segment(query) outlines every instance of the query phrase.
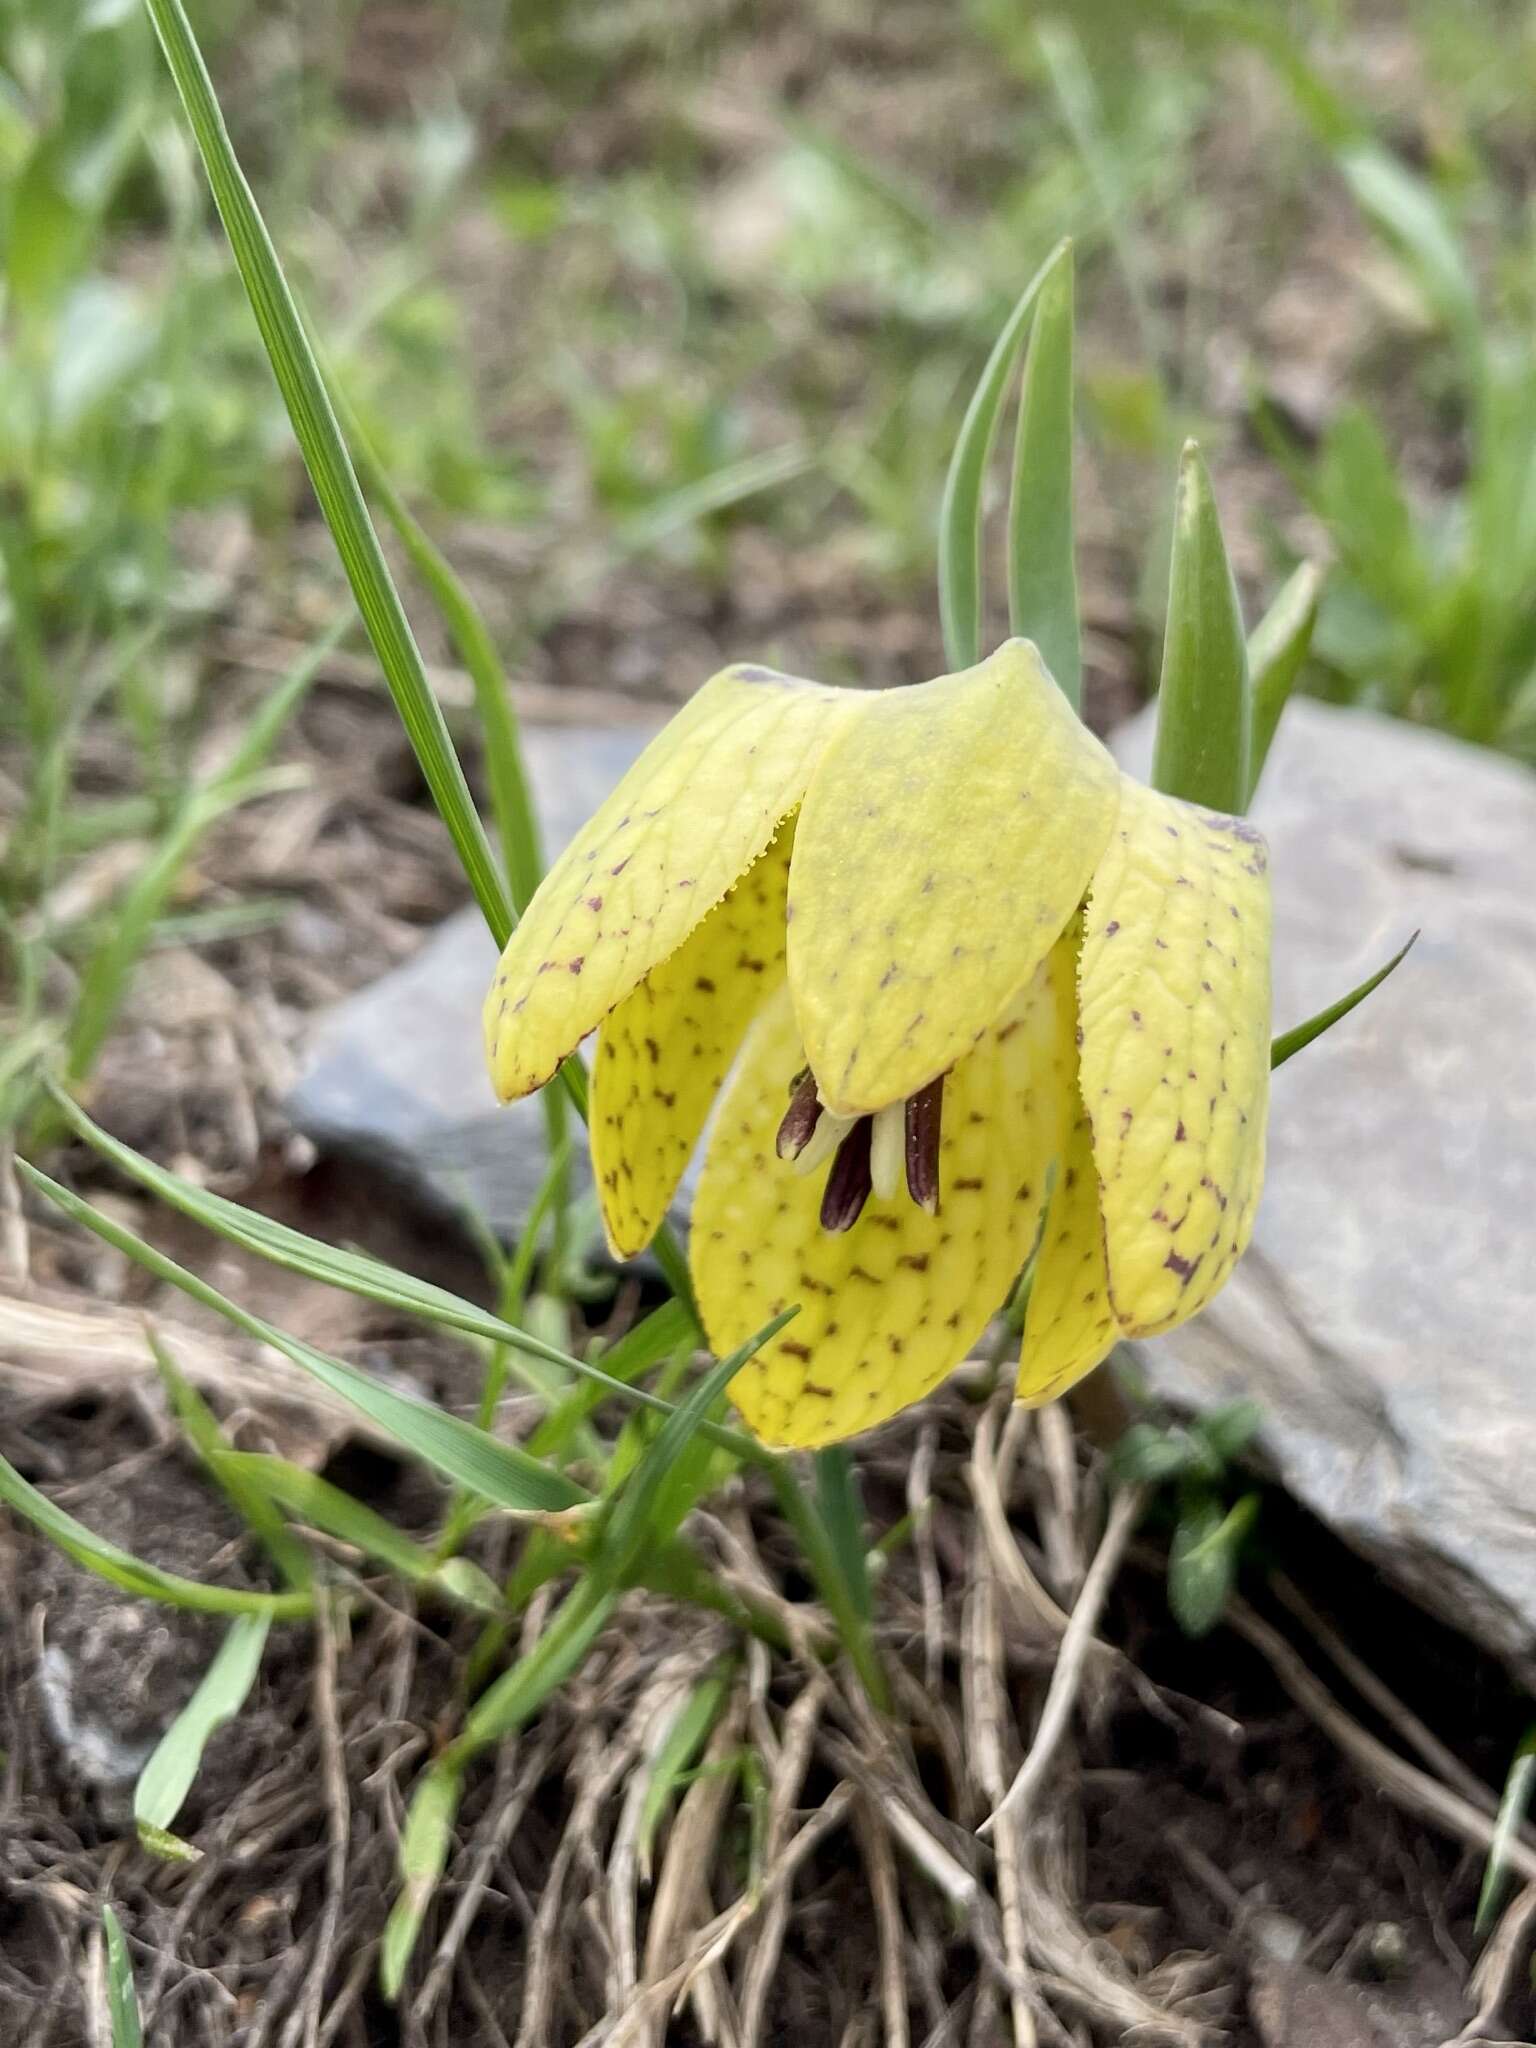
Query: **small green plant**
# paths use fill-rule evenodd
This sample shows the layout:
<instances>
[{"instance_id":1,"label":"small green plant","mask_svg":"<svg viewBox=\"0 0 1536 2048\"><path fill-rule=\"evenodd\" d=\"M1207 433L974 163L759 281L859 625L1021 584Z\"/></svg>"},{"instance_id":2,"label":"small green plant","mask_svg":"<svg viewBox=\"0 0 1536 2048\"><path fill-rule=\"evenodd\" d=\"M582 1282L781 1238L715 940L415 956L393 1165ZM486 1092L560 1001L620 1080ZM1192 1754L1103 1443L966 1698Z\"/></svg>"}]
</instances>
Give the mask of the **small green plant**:
<instances>
[{"instance_id":1,"label":"small green plant","mask_svg":"<svg viewBox=\"0 0 1536 2048\"><path fill-rule=\"evenodd\" d=\"M1253 1402L1240 1399L1187 1424L1132 1423L1112 1453L1111 1467L1120 1483L1167 1491L1173 1510L1166 1586L1169 1607L1180 1627L1194 1638L1207 1634L1220 1622L1261 1503L1259 1493L1246 1486L1232 1499L1232 1467L1263 1423L1262 1413Z\"/></svg>"},{"instance_id":2,"label":"small green plant","mask_svg":"<svg viewBox=\"0 0 1536 2048\"><path fill-rule=\"evenodd\" d=\"M1444 187L1373 133L1356 106L1331 87L1291 34L1262 16L1219 9L1222 21L1266 54L1385 254L1395 263L1429 330L1447 346L1432 366L1440 404L1454 414L1463 448L1458 477L1432 492L1404 471L1380 414L1366 401L1348 401L1329 419L1314 453L1294 440L1277 410L1261 399L1258 417L1269 445L1327 531L1338 560L1321 603L1312 651L1320 688L1326 693L1445 727L1462 737L1536 759L1536 497L1529 451L1536 442L1536 346L1532 346L1527 288L1502 318L1477 276L1456 216L1455 179ZM1504 231L1516 275L1527 265L1523 226ZM1492 209L1487 184L1462 178L1463 190L1482 194L1481 213Z\"/></svg>"}]
</instances>

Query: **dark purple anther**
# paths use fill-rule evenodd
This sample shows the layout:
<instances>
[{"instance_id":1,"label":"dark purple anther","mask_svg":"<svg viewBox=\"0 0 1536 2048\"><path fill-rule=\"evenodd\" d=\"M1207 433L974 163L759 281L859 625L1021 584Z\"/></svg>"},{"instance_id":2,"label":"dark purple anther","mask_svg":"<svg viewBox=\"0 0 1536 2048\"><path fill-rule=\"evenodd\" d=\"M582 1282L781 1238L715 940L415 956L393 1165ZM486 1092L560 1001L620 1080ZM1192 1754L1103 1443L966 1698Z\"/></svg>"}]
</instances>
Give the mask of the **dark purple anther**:
<instances>
[{"instance_id":1,"label":"dark purple anther","mask_svg":"<svg viewBox=\"0 0 1536 2048\"><path fill-rule=\"evenodd\" d=\"M835 1155L824 1190L820 1213L821 1227L832 1233L846 1231L857 1221L872 1190L871 1162L872 1118L865 1116L860 1118L842 1140Z\"/></svg>"},{"instance_id":2,"label":"dark purple anther","mask_svg":"<svg viewBox=\"0 0 1536 2048\"><path fill-rule=\"evenodd\" d=\"M780 1124L776 1139L776 1150L779 1158L789 1160L798 1158L813 1136L822 1113L814 1077L807 1070L795 1083L789 1106Z\"/></svg>"},{"instance_id":3,"label":"dark purple anther","mask_svg":"<svg viewBox=\"0 0 1536 2048\"><path fill-rule=\"evenodd\" d=\"M936 1214L939 1206L939 1166L944 1076L939 1076L905 1101L905 1167L908 1190L914 1202L930 1214Z\"/></svg>"}]
</instances>

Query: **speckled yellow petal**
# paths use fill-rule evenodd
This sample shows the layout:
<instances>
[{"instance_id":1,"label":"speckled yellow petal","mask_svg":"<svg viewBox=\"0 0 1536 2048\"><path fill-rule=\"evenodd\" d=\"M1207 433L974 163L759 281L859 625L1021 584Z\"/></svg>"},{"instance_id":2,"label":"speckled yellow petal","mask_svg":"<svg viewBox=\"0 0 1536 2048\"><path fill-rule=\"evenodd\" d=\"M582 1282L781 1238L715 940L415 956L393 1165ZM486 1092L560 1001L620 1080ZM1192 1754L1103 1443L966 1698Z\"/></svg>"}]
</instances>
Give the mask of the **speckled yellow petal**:
<instances>
[{"instance_id":1,"label":"speckled yellow petal","mask_svg":"<svg viewBox=\"0 0 1536 2048\"><path fill-rule=\"evenodd\" d=\"M1107 1288L1099 1183L1092 1152L1092 1126L1084 1110L1077 1082L1078 966L1082 921L1075 919L1050 956L1058 1068L1065 1073L1064 1135L1036 1260L1025 1325L1015 1396L1026 1405L1039 1405L1054 1398L1103 1360L1119 1335Z\"/></svg>"},{"instance_id":2,"label":"speckled yellow petal","mask_svg":"<svg viewBox=\"0 0 1536 2048\"><path fill-rule=\"evenodd\" d=\"M1117 770L1047 675L1032 644L1015 639L977 667L921 686L882 693L825 747L804 800L791 872L788 972L808 1056L825 1100L840 1114L863 1113L914 1092L965 1053L1036 971L1079 904L1113 826L1119 782Z\"/></svg>"},{"instance_id":3,"label":"speckled yellow petal","mask_svg":"<svg viewBox=\"0 0 1536 2048\"><path fill-rule=\"evenodd\" d=\"M801 1177L774 1155L775 1132L803 1054L791 1003L782 991L754 1024L711 1131L693 1219L690 1262L709 1342L723 1354L789 1303L800 1302L801 1314L738 1373L731 1392L750 1428L766 1442L786 1446L821 1446L870 1427L926 1394L964 1358L1010 1287L1035 1238L1048 1165L1061 1141L1062 1106L1068 1095L1048 980L1043 973L1004 1013L948 1078L944 1091L939 1213L931 1217L900 1191L887 1202L873 1197L848 1233L828 1235L818 1221L824 1174Z\"/></svg>"},{"instance_id":4,"label":"speckled yellow petal","mask_svg":"<svg viewBox=\"0 0 1536 2048\"><path fill-rule=\"evenodd\" d=\"M1091 1123L1078 1101L1078 1111L1060 1161L1042 1236L1027 1311L1016 1394L1021 1403L1036 1407L1056 1397L1101 1362L1120 1335L1108 1291L1098 1177L1093 1162Z\"/></svg>"},{"instance_id":5,"label":"speckled yellow petal","mask_svg":"<svg viewBox=\"0 0 1536 2048\"><path fill-rule=\"evenodd\" d=\"M1080 967L1081 1083L1101 1186L1109 1289L1120 1328L1134 1336L1165 1330L1193 1315L1219 1289L1250 1236L1262 1182L1268 1093L1270 1017L1270 899L1264 840L1248 823L1180 803L1127 780L1118 823L1088 896Z\"/></svg>"},{"instance_id":6,"label":"speckled yellow petal","mask_svg":"<svg viewBox=\"0 0 1536 2048\"><path fill-rule=\"evenodd\" d=\"M652 970L600 1026L591 1095L591 1150L609 1248L620 1258L632 1257L649 1242L671 1202L716 1095L755 1013L783 980L785 896L793 828L788 820L764 855L669 958Z\"/></svg>"},{"instance_id":7,"label":"speckled yellow petal","mask_svg":"<svg viewBox=\"0 0 1536 2048\"><path fill-rule=\"evenodd\" d=\"M768 844L781 820L798 804L820 749L865 697L738 664L707 682L653 742L546 877L505 950L485 1007L485 1038L493 1082L503 1100L541 1086L607 1013L678 947Z\"/></svg>"}]
</instances>

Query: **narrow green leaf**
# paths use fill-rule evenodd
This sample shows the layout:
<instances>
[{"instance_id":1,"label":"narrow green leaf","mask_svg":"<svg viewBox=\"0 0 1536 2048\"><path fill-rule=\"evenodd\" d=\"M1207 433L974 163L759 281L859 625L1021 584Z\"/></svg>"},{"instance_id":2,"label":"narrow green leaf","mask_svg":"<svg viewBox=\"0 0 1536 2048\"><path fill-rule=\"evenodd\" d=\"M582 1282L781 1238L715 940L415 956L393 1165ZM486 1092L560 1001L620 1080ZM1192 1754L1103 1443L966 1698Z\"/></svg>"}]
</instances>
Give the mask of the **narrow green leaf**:
<instances>
[{"instance_id":1,"label":"narrow green leaf","mask_svg":"<svg viewBox=\"0 0 1536 2048\"><path fill-rule=\"evenodd\" d=\"M187 793L165 835L138 871L105 925L105 935L88 960L72 1007L64 1066L65 1078L77 1085L88 1076L117 1015L134 966L147 947L177 883L207 831L228 811L265 790L259 772L328 654L337 646L350 622L350 615L334 622L307 647L267 697L243 733L234 756L210 782Z\"/></svg>"},{"instance_id":2,"label":"narrow green leaf","mask_svg":"<svg viewBox=\"0 0 1536 2048\"><path fill-rule=\"evenodd\" d=\"M193 134L308 472L380 664L436 806L453 840L461 865L498 945L504 945L515 921L508 890L500 875L367 510L320 371L273 244L233 149L207 70L181 0L144 0Z\"/></svg>"},{"instance_id":3,"label":"narrow green leaf","mask_svg":"<svg viewBox=\"0 0 1536 2048\"><path fill-rule=\"evenodd\" d=\"M1169 593L1152 781L1159 791L1230 814L1243 813L1250 784L1250 704L1246 649L1239 602L1207 473L1196 442L1189 441L1182 456L1175 511Z\"/></svg>"},{"instance_id":4,"label":"narrow green leaf","mask_svg":"<svg viewBox=\"0 0 1536 2048\"><path fill-rule=\"evenodd\" d=\"M262 1490L245 1485L222 1430L207 1403L182 1375L152 1324L145 1332L172 1409L197 1454L236 1511L263 1544L285 1582L296 1589L308 1589L314 1580L308 1554Z\"/></svg>"},{"instance_id":5,"label":"narrow green leaf","mask_svg":"<svg viewBox=\"0 0 1536 2048\"><path fill-rule=\"evenodd\" d=\"M637 1848L641 1870L649 1876L653 1840L678 1786L703 1748L730 1695L735 1673L729 1668L712 1672L699 1681L678 1710L654 1758L644 1794L637 1836Z\"/></svg>"},{"instance_id":6,"label":"narrow green leaf","mask_svg":"<svg viewBox=\"0 0 1536 2048\"><path fill-rule=\"evenodd\" d=\"M668 1484L684 1451L738 1371L799 1312L797 1306L782 1311L727 1357L702 1374L686 1396L663 1423L624 1488L607 1513L594 1547L591 1577L601 1583L623 1584L638 1558L673 1534L691 1501L663 1503Z\"/></svg>"},{"instance_id":7,"label":"narrow green leaf","mask_svg":"<svg viewBox=\"0 0 1536 2048\"><path fill-rule=\"evenodd\" d=\"M1071 243L1067 243L1040 291L1023 370L1009 514L1009 600L1011 632L1035 641L1049 671L1075 709L1081 705L1081 647L1074 530L1074 264Z\"/></svg>"},{"instance_id":8,"label":"narrow green leaf","mask_svg":"<svg viewBox=\"0 0 1536 2048\"><path fill-rule=\"evenodd\" d=\"M487 1689L468 1716L462 1733L443 1756L459 1768L484 1748L518 1731L578 1667L618 1601L618 1589L601 1587L589 1574L567 1596L533 1647Z\"/></svg>"},{"instance_id":9,"label":"narrow green leaf","mask_svg":"<svg viewBox=\"0 0 1536 2048\"><path fill-rule=\"evenodd\" d=\"M190 1298L215 1311L240 1331L278 1350L425 1461L508 1512L525 1515L561 1511L586 1501L584 1490L523 1451L426 1402L398 1394L369 1375L315 1349L238 1306L107 1215L23 1161L17 1167L29 1183L64 1212Z\"/></svg>"},{"instance_id":10,"label":"narrow green leaf","mask_svg":"<svg viewBox=\"0 0 1536 2048\"><path fill-rule=\"evenodd\" d=\"M118 1917L109 1903L101 1909L106 1949L106 1969L108 2012L111 2034L111 2048L142 2048L141 2019L129 1951Z\"/></svg>"},{"instance_id":11,"label":"narrow green leaf","mask_svg":"<svg viewBox=\"0 0 1536 2048\"><path fill-rule=\"evenodd\" d=\"M1251 719L1248 801L1252 800L1263 771L1279 720L1309 651L1316 622L1324 574L1317 564L1304 561L1291 575L1248 639L1247 654L1250 679Z\"/></svg>"},{"instance_id":12,"label":"narrow green leaf","mask_svg":"<svg viewBox=\"0 0 1536 2048\"><path fill-rule=\"evenodd\" d=\"M1478 360L1481 325L1477 289L1466 258L1434 188L1399 158L1373 139L1356 139L1337 151L1337 162L1358 206L1414 272L1431 310Z\"/></svg>"},{"instance_id":13,"label":"narrow green leaf","mask_svg":"<svg viewBox=\"0 0 1536 2048\"><path fill-rule=\"evenodd\" d=\"M450 1597L481 1612L499 1612L503 1605L496 1587L483 1571L462 1559L440 1563L434 1552L404 1536L387 1518L321 1476L277 1455L226 1451L217 1460L222 1470L281 1506L296 1518L381 1562L409 1583L445 1590Z\"/></svg>"},{"instance_id":14,"label":"narrow green leaf","mask_svg":"<svg viewBox=\"0 0 1536 2048\"><path fill-rule=\"evenodd\" d=\"M602 1368L546 1344L529 1332L436 1285L415 1278L365 1254L336 1248L189 1182L141 1155L99 1127L71 1097L51 1085L49 1091L68 1127L122 1171L178 1211L225 1239L284 1269L493 1343L504 1343L547 1361L593 1383L598 1398L609 1394L668 1413L670 1404L625 1381L613 1367L621 1349L617 1345ZM620 1341L632 1350L650 1341L639 1336L647 1330L658 1345L644 1363L653 1363L690 1337L701 1342L692 1310L679 1301L674 1311L659 1310ZM735 1431L715 1436L741 1455L749 1455L748 1442ZM679 1334L662 1343L662 1330Z\"/></svg>"},{"instance_id":15,"label":"narrow green leaf","mask_svg":"<svg viewBox=\"0 0 1536 2048\"><path fill-rule=\"evenodd\" d=\"M1480 1937L1488 1931L1506 1888L1508 1849L1523 1827L1536 1783L1536 1725L1531 1726L1522 1737L1509 1767L1495 1823L1474 1920L1474 1933Z\"/></svg>"},{"instance_id":16,"label":"narrow green leaf","mask_svg":"<svg viewBox=\"0 0 1536 2048\"><path fill-rule=\"evenodd\" d=\"M1401 963L1421 935L1416 930L1404 945L1386 964L1340 1000L1301 1024L1275 1038L1271 1047L1271 1070L1276 1069L1336 1024L1376 989Z\"/></svg>"},{"instance_id":17,"label":"narrow green leaf","mask_svg":"<svg viewBox=\"0 0 1536 2048\"><path fill-rule=\"evenodd\" d=\"M1130 179L1105 114L1082 43L1067 11L1042 19L1037 30L1038 45L1062 118L1092 185L1131 304L1146 362L1161 381L1161 366L1166 357L1161 324L1148 289L1145 252L1150 240L1139 228L1132 201Z\"/></svg>"},{"instance_id":18,"label":"narrow green leaf","mask_svg":"<svg viewBox=\"0 0 1536 2048\"><path fill-rule=\"evenodd\" d=\"M380 1980L384 1996L391 2004L397 1999L429 1904L446 1866L462 1791L462 1771L441 1757L421 1778L411 1798L400 1840L399 1866L404 1886L389 1915L381 1943Z\"/></svg>"},{"instance_id":19,"label":"narrow green leaf","mask_svg":"<svg viewBox=\"0 0 1536 2048\"><path fill-rule=\"evenodd\" d=\"M835 1445L816 1452L813 1463L817 1503L853 1607L867 1626L873 1619L873 1604L862 1502L857 1471L851 1455L844 1445Z\"/></svg>"},{"instance_id":20,"label":"narrow green leaf","mask_svg":"<svg viewBox=\"0 0 1536 2048\"><path fill-rule=\"evenodd\" d=\"M445 556L404 501L357 422L340 386L332 381L338 414L345 426L364 484L382 507L418 575L434 599L452 643L471 680L483 744L490 804L516 912L520 916L541 880L544 864L538 823L510 685L493 638L478 607Z\"/></svg>"},{"instance_id":21,"label":"narrow green leaf","mask_svg":"<svg viewBox=\"0 0 1536 2048\"><path fill-rule=\"evenodd\" d=\"M799 1484L788 1460L777 1457L763 1468L774 1488L782 1514L794 1532L811 1575L841 1641L872 1703L883 1712L889 1706L889 1690L873 1634L844 1575L837 1548L818 1508Z\"/></svg>"},{"instance_id":22,"label":"narrow green leaf","mask_svg":"<svg viewBox=\"0 0 1536 2048\"><path fill-rule=\"evenodd\" d=\"M283 1619L301 1616L311 1611L310 1595L300 1592L270 1593L208 1585L152 1566L88 1529L34 1487L5 1460L0 1457L0 1502L24 1517L75 1562L131 1594L190 1611Z\"/></svg>"},{"instance_id":23,"label":"narrow green leaf","mask_svg":"<svg viewBox=\"0 0 1536 2048\"><path fill-rule=\"evenodd\" d=\"M195 1860L197 1853L169 1832L194 1780L212 1735L241 1711L257 1678L270 1626L269 1614L241 1615L233 1623L193 1695L168 1728L140 1773L134 1790L133 1812L141 1846L169 1860Z\"/></svg>"},{"instance_id":24,"label":"narrow green leaf","mask_svg":"<svg viewBox=\"0 0 1536 2048\"><path fill-rule=\"evenodd\" d=\"M1026 286L991 351L966 412L950 462L940 509L939 550L939 594L946 658L951 671L974 665L981 657L982 601L982 492L988 460L995 441L1002 401L1041 287L1070 251L1065 241L1056 248Z\"/></svg>"}]
</instances>

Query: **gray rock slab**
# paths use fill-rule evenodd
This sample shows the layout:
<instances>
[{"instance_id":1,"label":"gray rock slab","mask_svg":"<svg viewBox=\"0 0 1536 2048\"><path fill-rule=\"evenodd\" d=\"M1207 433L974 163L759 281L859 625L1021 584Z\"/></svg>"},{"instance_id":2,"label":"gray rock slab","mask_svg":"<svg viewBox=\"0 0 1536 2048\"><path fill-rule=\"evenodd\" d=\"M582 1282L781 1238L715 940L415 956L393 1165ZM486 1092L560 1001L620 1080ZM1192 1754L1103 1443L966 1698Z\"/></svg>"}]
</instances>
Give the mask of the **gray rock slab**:
<instances>
[{"instance_id":1,"label":"gray rock slab","mask_svg":"<svg viewBox=\"0 0 1536 2048\"><path fill-rule=\"evenodd\" d=\"M1421 1603L1529 1673L1536 1664L1536 918L1536 777L1514 762L1372 714L1299 701L1288 709L1253 814L1270 839L1275 895L1275 1027L1284 1030L1346 993L1420 928L1422 938L1394 977L1334 1031L1275 1075L1267 1182L1253 1246L1218 1301L1187 1327L1136 1349L1156 1391L1193 1410L1249 1395L1266 1413L1259 1445L1288 1489ZM1145 768L1152 728L1139 719L1117 743L1129 766Z\"/></svg>"},{"instance_id":2,"label":"gray rock slab","mask_svg":"<svg viewBox=\"0 0 1536 2048\"><path fill-rule=\"evenodd\" d=\"M504 1237L515 1236L546 1170L542 1113L536 1099L498 1107L485 1072L479 1016L497 956L477 908L471 906L446 921L408 963L325 1012L311 1035L304 1072L284 1105L295 1126L321 1147L373 1166L398 1188L440 1212L475 1212ZM623 775L657 728L650 726L531 728L523 734L529 773L548 854L562 850ZM572 1164L585 1173L584 1151Z\"/></svg>"}]
</instances>

